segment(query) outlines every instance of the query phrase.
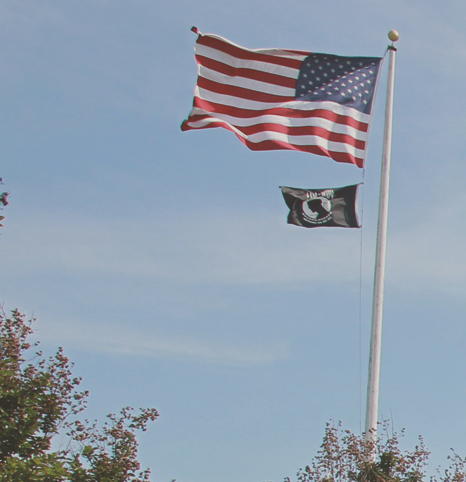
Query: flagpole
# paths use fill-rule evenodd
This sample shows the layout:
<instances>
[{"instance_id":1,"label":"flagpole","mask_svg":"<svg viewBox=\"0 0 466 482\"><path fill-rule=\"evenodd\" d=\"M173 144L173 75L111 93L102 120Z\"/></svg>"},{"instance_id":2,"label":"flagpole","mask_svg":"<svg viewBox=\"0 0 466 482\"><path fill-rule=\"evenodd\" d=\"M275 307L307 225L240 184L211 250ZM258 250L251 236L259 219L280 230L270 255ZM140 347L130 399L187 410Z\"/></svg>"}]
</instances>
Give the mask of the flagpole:
<instances>
[{"instance_id":1,"label":"flagpole","mask_svg":"<svg viewBox=\"0 0 466 482\"><path fill-rule=\"evenodd\" d=\"M393 44L399 37L398 32L391 30L388 35L392 43L388 48L389 60L383 148L380 194L375 268L370 349L369 370L367 393L365 433L365 439L369 442L375 442L377 435L377 422L380 376L381 346L384 284L387 230L388 218L389 181L391 151L394 83L396 49ZM375 459L375 447L374 445L370 457L371 461Z\"/></svg>"}]
</instances>

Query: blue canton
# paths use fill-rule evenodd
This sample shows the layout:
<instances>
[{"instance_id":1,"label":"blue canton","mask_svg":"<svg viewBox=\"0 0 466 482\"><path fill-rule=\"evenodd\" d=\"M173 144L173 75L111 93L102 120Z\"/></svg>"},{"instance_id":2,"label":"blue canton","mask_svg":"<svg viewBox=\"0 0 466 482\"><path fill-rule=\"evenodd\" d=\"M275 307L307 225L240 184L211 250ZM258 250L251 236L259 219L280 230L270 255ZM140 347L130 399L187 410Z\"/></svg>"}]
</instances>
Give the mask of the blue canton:
<instances>
[{"instance_id":1,"label":"blue canton","mask_svg":"<svg viewBox=\"0 0 466 482\"><path fill-rule=\"evenodd\" d=\"M303 62L299 73L296 90L296 99L311 101L330 101L354 108L366 114L370 114L381 58L363 57L341 57L333 55L316 53L308 56Z\"/></svg>"}]
</instances>

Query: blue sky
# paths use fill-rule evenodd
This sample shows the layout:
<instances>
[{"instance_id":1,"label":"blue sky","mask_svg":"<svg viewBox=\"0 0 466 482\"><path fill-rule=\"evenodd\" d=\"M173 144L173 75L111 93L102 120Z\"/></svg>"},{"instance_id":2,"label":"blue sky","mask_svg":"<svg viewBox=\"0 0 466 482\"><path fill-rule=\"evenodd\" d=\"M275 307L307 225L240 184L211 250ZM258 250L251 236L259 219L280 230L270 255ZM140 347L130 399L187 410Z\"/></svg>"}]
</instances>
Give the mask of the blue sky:
<instances>
[{"instance_id":1,"label":"blue sky","mask_svg":"<svg viewBox=\"0 0 466 482\"><path fill-rule=\"evenodd\" d=\"M280 47L344 55L382 56L388 44L387 31L400 31L397 61L380 407L380 418L392 418L396 430L406 428L406 448L422 433L432 454L432 468L444 462L451 446L460 452L466 443L463 371L466 361L464 213L466 169L463 158L464 107L461 96L466 80L465 6L459 2L407 1L206 1L7 1L0 4L0 89L0 174L11 194L0 242L0 301L7 310L17 308L37 317L36 332L47 353L62 345L91 394L88 418L99 418L126 405L157 407L162 415L140 439L142 465L151 467L153 480L246 482L279 481L309 463L321 442L326 421L335 420L357 433L363 427L377 211L387 65L383 69L376 101L365 177L363 230L307 230L286 224L287 209L277 186L337 187L362 181L362 170L321 157L295 152L250 152L228 131L219 129L182 133L179 127L190 111L196 78L193 25L249 48Z\"/></svg>"}]
</instances>

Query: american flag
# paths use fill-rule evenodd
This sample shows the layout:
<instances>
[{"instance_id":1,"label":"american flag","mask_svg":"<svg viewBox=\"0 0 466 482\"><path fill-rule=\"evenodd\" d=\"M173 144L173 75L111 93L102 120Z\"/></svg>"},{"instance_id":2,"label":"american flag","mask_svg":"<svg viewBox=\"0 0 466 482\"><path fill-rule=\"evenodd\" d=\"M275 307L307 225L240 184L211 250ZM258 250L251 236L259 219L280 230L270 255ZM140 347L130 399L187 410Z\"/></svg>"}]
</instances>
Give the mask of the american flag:
<instances>
[{"instance_id":1,"label":"american flag","mask_svg":"<svg viewBox=\"0 0 466 482\"><path fill-rule=\"evenodd\" d=\"M268 49L249 50L216 35L204 34L193 28L198 35L195 48L195 55L198 66L198 79L195 91L192 111L181 127L183 131L216 127L223 127L234 132L241 141L252 150L290 149L327 156L339 162L351 163L363 168L366 153L371 116L371 109L382 58L375 57L346 57L292 50Z\"/></svg>"}]
</instances>

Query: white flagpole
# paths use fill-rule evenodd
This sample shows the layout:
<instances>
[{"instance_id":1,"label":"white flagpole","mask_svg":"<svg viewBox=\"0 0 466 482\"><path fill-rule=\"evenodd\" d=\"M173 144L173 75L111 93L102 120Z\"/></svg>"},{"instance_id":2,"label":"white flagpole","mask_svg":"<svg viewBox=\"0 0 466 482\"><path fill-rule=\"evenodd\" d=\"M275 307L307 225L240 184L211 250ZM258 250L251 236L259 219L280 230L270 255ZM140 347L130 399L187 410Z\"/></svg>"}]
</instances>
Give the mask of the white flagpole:
<instances>
[{"instance_id":1,"label":"white flagpole","mask_svg":"<svg viewBox=\"0 0 466 482\"><path fill-rule=\"evenodd\" d=\"M388 48L389 54L389 62L384 132L379 211L375 268L370 351L369 372L367 394L365 437L367 441L375 442L377 435L377 425L380 371L382 323L385 267L389 189L389 175L390 169L394 87L395 59L396 49L392 43ZM395 31L390 31L388 35L390 40L394 42L398 40L399 34ZM371 455L371 460L375 460L375 445Z\"/></svg>"}]
</instances>

